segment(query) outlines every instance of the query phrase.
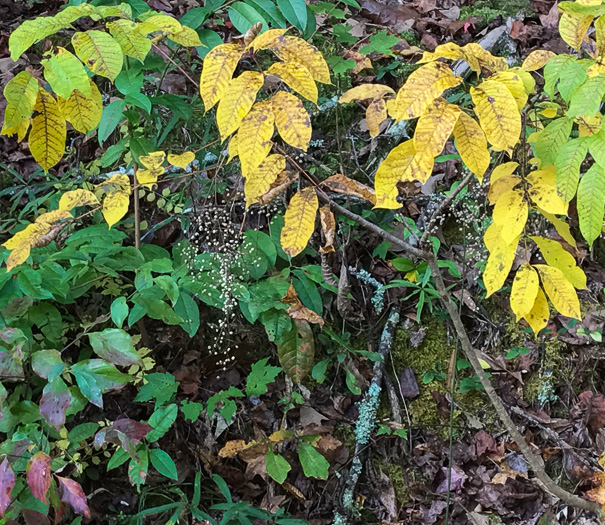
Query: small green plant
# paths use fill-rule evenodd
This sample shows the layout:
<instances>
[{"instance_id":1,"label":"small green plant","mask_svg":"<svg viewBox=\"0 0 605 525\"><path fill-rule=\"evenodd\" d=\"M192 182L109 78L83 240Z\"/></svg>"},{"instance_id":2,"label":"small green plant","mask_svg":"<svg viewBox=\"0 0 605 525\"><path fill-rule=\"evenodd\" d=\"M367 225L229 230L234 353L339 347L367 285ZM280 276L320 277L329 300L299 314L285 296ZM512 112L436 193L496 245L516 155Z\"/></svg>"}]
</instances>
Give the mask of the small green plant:
<instances>
[{"instance_id":1,"label":"small green plant","mask_svg":"<svg viewBox=\"0 0 605 525\"><path fill-rule=\"evenodd\" d=\"M447 374L443 370L440 362L436 362L433 370L428 371L424 371L422 375L422 381L425 385L433 381L438 381L438 382L446 380Z\"/></svg>"}]
</instances>

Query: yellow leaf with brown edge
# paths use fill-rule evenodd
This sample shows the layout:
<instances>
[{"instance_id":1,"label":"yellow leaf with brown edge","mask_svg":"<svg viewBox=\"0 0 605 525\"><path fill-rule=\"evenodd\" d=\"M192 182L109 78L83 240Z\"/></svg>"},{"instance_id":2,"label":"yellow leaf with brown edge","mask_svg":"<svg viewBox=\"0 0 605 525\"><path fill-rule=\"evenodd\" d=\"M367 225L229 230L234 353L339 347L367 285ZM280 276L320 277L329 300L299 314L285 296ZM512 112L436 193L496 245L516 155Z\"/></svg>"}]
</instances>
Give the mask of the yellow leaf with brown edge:
<instances>
[{"instance_id":1,"label":"yellow leaf with brown edge","mask_svg":"<svg viewBox=\"0 0 605 525\"><path fill-rule=\"evenodd\" d=\"M549 213L543 210L538 207L538 209L543 216L545 217L554 225L557 232L568 244L577 249L577 243L571 233L569 224L565 223L564 221Z\"/></svg>"},{"instance_id":2,"label":"yellow leaf with brown edge","mask_svg":"<svg viewBox=\"0 0 605 525\"><path fill-rule=\"evenodd\" d=\"M188 165L192 163L195 159L195 153L190 151L179 154L168 154L167 159L169 164L182 169L186 169Z\"/></svg>"},{"instance_id":3,"label":"yellow leaf with brown edge","mask_svg":"<svg viewBox=\"0 0 605 525\"><path fill-rule=\"evenodd\" d=\"M279 175L286 168L286 160L284 156L280 154L271 154L263 161L258 168L250 172L249 176L245 179L244 192L246 203L246 209L253 204L259 202L259 199L268 191Z\"/></svg>"},{"instance_id":4,"label":"yellow leaf with brown edge","mask_svg":"<svg viewBox=\"0 0 605 525\"><path fill-rule=\"evenodd\" d=\"M544 184L536 184L529 189L528 193L534 203L539 207L552 214L562 215L566 215L568 210L568 203L563 200L558 194L554 185Z\"/></svg>"},{"instance_id":5,"label":"yellow leaf with brown edge","mask_svg":"<svg viewBox=\"0 0 605 525\"><path fill-rule=\"evenodd\" d=\"M515 258L520 236L516 237L513 241L509 243L503 240L503 236L499 235L497 243L492 244L492 250L487 260L487 264L483 274L483 281L487 291L486 298L490 296L497 291L503 286L510 271Z\"/></svg>"},{"instance_id":6,"label":"yellow leaf with brown edge","mask_svg":"<svg viewBox=\"0 0 605 525\"><path fill-rule=\"evenodd\" d=\"M278 62L271 65L266 72L269 75L273 75L277 76L292 89L305 98L316 104L318 97L318 91L317 86L309 70L303 65L296 62Z\"/></svg>"},{"instance_id":7,"label":"yellow leaf with brown edge","mask_svg":"<svg viewBox=\"0 0 605 525\"><path fill-rule=\"evenodd\" d=\"M553 51L547 50L539 49L531 52L524 60L521 67L526 71L529 72L535 71L545 66L546 64L555 54Z\"/></svg>"},{"instance_id":8,"label":"yellow leaf with brown edge","mask_svg":"<svg viewBox=\"0 0 605 525\"><path fill-rule=\"evenodd\" d=\"M490 155L487 146L487 140L484 132L474 119L461 110L453 132L457 149L463 162L467 167L477 178L480 184L482 182L484 173L488 169L490 161Z\"/></svg>"},{"instance_id":9,"label":"yellow leaf with brown edge","mask_svg":"<svg viewBox=\"0 0 605 525\"><path fill-rule=\"evenodd\" d=\"M521 131L521 116L517 108L517 103L508 88L500 82L490 80L486 80L476 87L472 87L470 92L480 124L485 133L488 140L496 150L511 153L518 141Z\"/></svg>"},{"instance_id":10,"label":"yellow leaf with brown edge","mask_svg":"<svg viewBox=\"0 0 605 525\"><path fill-rule=\"evenodd\" d=\"M292 257L294 257L304 250L310 239L315 227L315 218L318 208L318 200L316 192L313 187L306 187L295 194L290 201L284 217L284 225L281 232L280 239L281 245L285 253Z\"/></svg>"},{"instance_id":11,"label":"yellow leaf with brown edge","mask_svg":"<svg viewBox=\"0 0 605 525\"><path fill-rule=\"evenodd\" d=\"M74 129L82 133L87 133L97 127L100 123L103 111L103 105L102 96L96 84L89 78L91 94L88 98L79 91L75 89L66 100L58 98L58 103L61 111L65 119L70 122Z\"/></svg>"},{"instance_id":12,"label":"yellow leaf with brown edge","mask_svg":"<svg viewBox=\"0 0 605 525\"><path fill-rule=\"evenodd\" d=\"M278 176L267 192L260 197L258 201L261 205L267 204L275 199L290 187L294 182L298 180L299 176L298 172L288 171L290 170L283 170Z\"/></svg>"},{"instance_id":13,"label":"yellow leaf with brown edge","mask_svg":"<svg viewBox=\"0 0 605 525\"><path fill-rule=\"evenodd\" d=\"M218 455L223 458L231 458L235 456L246 447L246 441L242 440L233 440L226 442L219 452Z\"/></svg>"},{"instance_id":14,"label":"yellow leaf with brown edge","mask_svg":"<svg viewBox=\"0 0 605 525\"><path fill-rule=\"evenodd\" d=\"M376 197L374 189L342 174L335 174L320 183L334 192L350 196L364 199L374 204L376 203Z\"/></svg>"},{"instance_id":15,"label":"yellow leaf with brown edge","mask_svg":"<svg viewBox=\"0 0 605 525\"><path fill-rule=\"evenodd\" d=\"M529 325L537 338L538 333L547 326L550 315L549 309L546 297L543 291L539 288L534 304L530 312L523 317Z\"/></svg>"},{"instance_id":16,"label":"yellow leaf with brown edge","mask_svg":"<svg viewBox=\"0 0 605 525\"><path fill-rule=\"evenodd\" d=\"M577 289L586 289L587 285L586 276L582 270L576 265L576 261L572 254L565 250L561 244L557 241L538 236L532 236L531 239L536 243L540 250L544 259L549 266L555 267L562 271L568 281Z\"/></svg>"},{"instance_id":17,"label":"yellow leaf with brown edge","mask_svg":"<svg viewBox=\"0 0 605 525\"><path fill-rule=\"evenodd\" d=\"M320 253L324 254L328 253L332 253L335 251L334 244L336 229L336 223L334 215L328 206L323 206L319 208L320 221L325 244L320 249Z\"/></svg>"},{"instance_id":18,"label":"yellow leaf with brown edge","mask_svg":"<svg viewBox=\"0 0 605 525\"><path fill-rule=\"evenodd\" d=\"M51 94L40 88L38 95L38 99L34 108L37 114L32 121L32 127L29 136L29 144L30 150L34 158L46 172L60 161L64 153L66 136L66 122L57 102Z\"/></svg>"},{"instance_id":19,"label":"yellow leaf with brown edge","mask_svg":"<svg viewBox=\"0 0 605 525\"><path fill-rule=\"evenodd\" d=\"M527 102L528 96L521 75L509 70L504 71L499 71L490 77L490 81L496 81L505 85L513 96L517 104L518 109L522 110Z\"/></svg>"},{"instance_id":20,"label":"yellow leaf with brown edge","mask_svg":"<svg viewBox=\"0 0 605 525\"><path fill-rule=\"evenodd\" d=\"M431 102L442 94L445 90L460 85L461 79L455 76L447 64L440 62L430 62L411 73L406 82L399 91L395 99L389 105L389 112L397 121L416 118L422 115Z\"/></svg>"},{"instance_id":21,"label":"yellow leaf with brown edge","mask_svg":"<svg viewBox=\"0 0 605 525\"><path fill-rule=\"evenodd\" d=\"M291 304L286 311L292 319L302 320L323 326L324 320L315 312L304 306L300 300L297 293L292 284L291 283L285 296L279 301Z\"/></svg>"},{"instance_id":22,"label":"yellow leaf with brown edge","mask_svg":"<svg viewBox=\"0 0 605 525\"><path fill-rule=\"evenodd\" d=\"M516 175L509 175L504 177L500 178L491 184L488 193L488 199L490 204L494 205L502 195L513 189L518 184L523 180Z\"/></svg>"},{"instance_id":23,"label":"yellow leaf with brown edge","mask_svg":"<svg viewBox=\"0 0 605 525\"><path fill-rule=\"evenodd\" d=\"M449 103L443 97L438 97L430 103L425 111L420 117L417 123L413 139L414 143L414 147L417 152L427 149L434 157L440 154L453 131L461 111L459 107Z\"/></svg>"},{"instance_id":24,"label":"yellow leaf with brown edge","mask_svg":"<svg viewBox=\"0 0 605 525\"><path fill-rule=\"evenodd\" d=\"M200 92L206 111L210 109L220 100L228 86L239 61L244 52L244 48L238 44L220 44L209 51L204 60L203 66L200 78Z\"/></svg>"},{"instance_id":25,"label":"yellow leaf with brown edge","mask_svg":"<svg viewBox=\"0 0 605 525\"><path fill-rule=\"evenodd\" d=\"M434 158L428 149L416 153L413 140L411 139L394 148L380 165L375 176L374 187L376 194L376 208L399 209L402 205L396 199L398 195L397 182L402 181L415 181L426 182L432 173L434 162Z\"/></svg>"},{"instance_id":26,"label":"yellow leaf with brown edge","mask_svg":"<svg viewBox=\"0 0 605 525\"><path fill-rule=\"evenodd\" d=\"M530 264L524 263L519 267L513 280L510 298L510 302L511 308L515 314L517 321L528 314L532 309L536 299L539 289L539 279L537 273Z\"/></svg>"},{"instance_id":27,"label":"yellow leaf with brown edge","mask_svg":"<svg viewBox=\"0 0 605 525\"><path fill-rule=\"evenodd\" d=\"M286 143L293 147L306 151L312 135L312 129L309 115L305 109L301 100L294 95L285 91L279 91L271 98L273 113L275 117L275 125L279 134Z\"/></svg>"},{"instance_id":28,"label":"yellow leaf with brown edge","mask_svg":"<svg viewBox=\"0 0 605 525\"><path fill-rule=\"evenodd\" d=\"M277 42L277 38L283 35L288 29L270 29L255 37L246 47L246 49L252 48L256 51L262 50L274 46Z\"/></svg>"},{"instance_id":29,"label":"yellow leaf with brown edge","mask_svg":"<svg viewBox=\"0 0 605 525\"><path fill-rule=\"evenodd\" d=\"M493 221L503 227L501 233L503 240L507 243L512 242L514 238L520 235L524 228L528 217L528 206L521 191L517 190L510 190L502 195L495 204L493 212Z\"/></svg>"},{"instance_id":30,"label":"yellow leaf with brown edge","mask_svg":"<svg viewBox=\"0 0 605 525\"><path fill-rule=\"evenodd\" d=\"M576 292L573 286L560 269L551 266L539 264L534 266L540 275L542 285L546 294L557 311L563 315L572 318L581 319L581 312L579 300Z\"/></svg>"},{"instance_id":31,"label":"yellow leaf with brown edge","mask_svg":"<svg viewBox=\"0 0 605 525\"><path fill-rule=\"evenodd\" d=\"M347 90L338 101L340 103L347 103L355 101L360 101L370 99L380 99L387 95L395 95L395 91L388 86L380 84L363 84Z\"/></svg>"},{"instance_id":32,"label":"yellow leaf with brown edge","mask_svg":"<svg viewBox=\"0 0 605 525\"><path fill-rule=\"evenodd\" d=\"M298 62L308 69L313 79L318 82L327 84L331 84L330 71L322 53L314 46L310 44L305 40L291 36L283 35L278 37L273 44L269 47L279 58L285 62Z\"/></svg>"},{"instance_id":33,"label":"yellow leaf with brown edge","mask_svg":"<svg viewBox=\"0 0 605 525\"><path fill-rule=\"evenodd\" d=\"M256 102L248 114L243 119L238 132L238 150L243 177L249 177L252 173L263 161L267 157L272 146L271 140L274 130L274 123L275 117L272 108L272 104L270 100L265 100L260 102Z\"/></svg>"},{"instance_id":34,"label":"yellow leaf with brown edge","mask_svg":"<svg viewBox=\"0 0 605 525\"><path fill-rule=\"evenodd\" d=\"M371 101L366 110L366 123L371 137L374 138L380 134L380 126L385 121L388 116L386 102L382 99L376 99Z\"/></svg>"},{"instance_id":35,"label":"yellow leaf with brown edge","mask_svg":"<svg viewBox=\"0 0 605 525\"><path fill-rule=\"evenodd\" d=\"M95 194L91 191L82 189L76 189L62 194L59 203L59 209L68 211L79 206L97 206L101 204Z\"/></svg>"},{"instance_id":36,"label":"yellow leaf with brown edge","mask_svg":"<svg viewBox=\"0 0 605 525\"><path fill-rule=\"evenodd\" d=\"M246 71L231 81L225 93L219 102L216 114L216 122L223 142L230 135L238 129L242 120L248 113L256 100L257 94L264 82L264 77L262 73L251 71Z\"/></svg>"},{"instance_id":37,"label":"yellow leaf with brown edge","mask_svg":"<svg viewBox=\"0 0 605 525\"><path fill-rule=\"evenodd\" d=\"M493 73L508 69L508 64L506 58L502 57L497 57L477 43L472 42L462 47L462 50L465 55L467 61L471 67L475 72L480 73L483 68ZM474 68L473 64L469 58L472 57L476 60L477 68Z\"/></svg>"},{"instance_id":38,"label":"yellow leaf with brown edge","mask_svg":"<svg viewBox=\"0 0 605 525\"><path fill-rule=\"evenodd\" d=\"M559 20L559 33L562 39L571 47L579 52L583 41L586 37L587 31L591 24L593 19L591 15L576 17L564 12Z\"/></svg>"}]
</instances>

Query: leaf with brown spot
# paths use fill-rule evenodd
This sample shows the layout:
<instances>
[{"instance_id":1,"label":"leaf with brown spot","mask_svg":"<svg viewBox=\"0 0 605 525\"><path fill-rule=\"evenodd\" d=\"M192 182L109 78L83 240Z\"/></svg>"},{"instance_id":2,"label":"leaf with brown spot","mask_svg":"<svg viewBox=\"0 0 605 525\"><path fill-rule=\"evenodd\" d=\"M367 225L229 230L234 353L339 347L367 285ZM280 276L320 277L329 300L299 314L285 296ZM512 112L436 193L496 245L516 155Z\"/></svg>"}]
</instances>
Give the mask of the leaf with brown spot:
<instances>
[{"instance_id":1,"label":"leaf with brown spot","mask_svg":"<svg viewBox=\"0 0 605 525\"><path fill-rule=\"evenodd\" d=\"M308 374L311 370L314 360L314 336L310 325L307 321L295 319L292 330L286 335L283 341L278 347L278 354L281 365L285 372L295 383L300 383Z\"/></svg>"},{"instance_id":2,"label":"leaf with brown spot","mask_svg":"<svg viewBox=\"0 0 605 525\"><path fill-rule=\"evenodd\" d=\"M376 195L374 189L348 177L342 174L334 174L320 184L328 187L331 191L350 196L364 199L374 204L376 203Z\"/></svg>"},{"instance_id":3,"label":"leaf with brown spot","mask_svg":"<svg viewBox=\"0 0 605 525\"><path fill-rule=\"evenodd\" d=\"M325 254L334 252L334 243L336 228L336 222L333 214L328 206L322 206L319 210L321 226L325 241L324 246L320 248L320 253Z\"/></svg>"},{"instance_id":4,"label":"leaf with brown spot","mask_svg":"<svg viewBox=\"0 0 605 525\"><path fill-rule=\"evenodd\" d=\"M304 250L310 239L315 227L315 218L318 207L318 200L315 188L311 187L307 187L296 193L292 198L285 213L284 220L284 225L281 232L280 241L283 249L290 257L294 257Z\"/></svg>"},{"instance_id":5,"label":"leaf with brown spot","mask_svg":"<svg viewBox=\"0 0 605 525\"><path fill-rule=\"evenodd\" d=\"M44 503L47 503L47 494L51 481L51 464L52 460L50 456L42 451L40 451L30 458L26 468L26 473L27 483L34 497Z\"/></svg>"}]
</instances>

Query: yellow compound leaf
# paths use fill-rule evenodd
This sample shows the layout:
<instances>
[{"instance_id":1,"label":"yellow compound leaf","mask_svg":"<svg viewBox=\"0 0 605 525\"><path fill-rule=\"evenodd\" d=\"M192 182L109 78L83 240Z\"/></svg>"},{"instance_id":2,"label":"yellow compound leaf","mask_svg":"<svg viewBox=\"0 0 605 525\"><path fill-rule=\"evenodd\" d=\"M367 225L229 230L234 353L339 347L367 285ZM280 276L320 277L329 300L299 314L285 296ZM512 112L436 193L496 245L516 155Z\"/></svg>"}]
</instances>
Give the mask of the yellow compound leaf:
<instances>
[{"instance_id":1,"label":"yellow compound leaf","mask_svg":"<svg viewBox=\"0 0 605 525\"><path fill-rule=\"evenodd\" d=\"M554 185L544 184L536 184L529 189L528 193L535 204L549 213L561 215L566 215L568 210L568 203L563 200L558 194Z\"/></svg>"},{"instance_id":2,"label":"yellow compound leaf","mask_svg":"<svg viewBox=\"0 0 605 525\"><path fill-rule=\"evenodd\" d=\"M86 133L96 128L101 120L103 109L102 95L94 82L89 79L91 93L89 97L84 96L79 90L74 90L67 100L59 98L58 101L61 111L66 120L71 123L74 129L82 133Z\"/></svg>"},{"instance_id":3,"label":"yellow compound leaf","mask_svg":"<svg viewBox=\"0 0 605 525\"><path fill-rule=\"evenodd\" d=\"M531 310L524 318L531 328L536 336L537 337L538 333L547 326L550 315L549 309L546 297L543 291L539 288L534 304Z\"/></svg>"},{"instance_id":4,"label":"yellow compound leaf","mask_svg":"<svg viewBox=\"0 0 605 525\"><path fill-rule=\"evenodd\" d=\"M284 220L284 225L281 232L280 239L281 245L285 253L292 257L296 256L305 249L314 230L315 226L315 218L318 208L318 200L316 192L313 187L307 187L296 193L292 198L285 213Z\"/></svg>"},{"instance_id":5,"label":"yellow compound leaf","mask_svg":"<svg viewBox=\"0 0 605 525\"><path fill-rule=\"evenodd\" d=\"M179 155L175 154L168 154L167 160L171 165L182 169L186 169L189 164L195 160L195 154L192 152L185 152Z\"/></svg>"},{"instance_id":6,"label":"yellow compound leaf","mask_svg":"<svg viewBox=\"0 0 605 525\"><path fill-rule=\"evenodd\" d=\"M376 99L371 101L366 110L366 123L371 137L374 138L380 134L380 126L386 119L388 115L386 103L383 99Z\"/></svg>"},{"instance_id":7,"label":"yellow compound leaf","mask_svg":"<svg viewBox=\"0 0 605 525\"><path fill-rule=\"evenodd\" d=\"M338 102L341 103L347 103L355 101L360 101L370 99L380 99L387 95L395 95L395 91L388 86L379 84L363 84L347 90L340 98Z\"/></svg>"},{"instance_id":8,"label":"yellow compound leaf","mask_svg":"<svg viewBox=\"0 0 605 525\"><path fill-rule=\"evenodd\" d=\"M271 98L273 113L275 117L275 125L280 135L285 142L293 147L306 151L312 134L312 130L310 118L301 101L293 94L283 91L279 91Z\"/></svg>"},{"instance_id":9,"label":"yellow compound leaf","mask_svg":"<svg viewBox=\"0 0 605 525\"><path fill-rule=\"evenodd\" d=\"M272 146L271 138L274 130L274 115L272 109L272 104L270 100L266 100L256 103L248 114L242 121L241 125L238 132L238 150L243 176L248 177L261 163L267 156Z\"/></svg>"},{"instance_id":10,"label":"yellow compound leaf","mask_svg":"<svg viewBox=\"0 0 605 525\"><path fill-rule=\"evenodd\" d=\"M88 98L91 94L89 77L81 61L74 55L62 47L58 47L55 54L49 58L41 61L41 63L44 67L44 78L50 85L54 93L60 98L67 99L76 88L80 92Z\"/></svg>"},{"instance_id":11,"label":"yellow compound leaf","mask_svg":"<svg viewBox=\"0 0 605 525\"><path fill-rule=\"evenodd\" d=\"M283 35L288 29L270 29L256 36L246 47L246 49L252 48L256 51L260 50L267 49L277 44L277 39Z\"/></svg>"},{"instance_id":12,"label":"yellow compound leaf","mask_svg":"<svg viewBox=\"0 0 605 525\"><path fill-rule=\"evenodd\" d=\"M128 210L129 204L129 193L123 190L118 190L104 196L102 212L105 220L110 228L125 216Z\"/></svg>"},{"instance_id":13,"label":"yellow compound leaf","mask_svg":"<svg viewBox=\"0 0 605 525\"><path fill-rule=\"evenodd\" d=\"M96 206L100 204L98 199L92 191L81 189L76 189L78 190L68 191L62 195L59 202L59 210L64 210L69 211L78 206Z\"/></svg>"},{"instance_id":14,"label":"yellow compound leaf","mask_svg":"<svg viewBox=\"0 0 605 525\"><path fill-rule=\"evenodd\" d=\"M513 281L510 299L511 308L515 314L517 321L521 318L527 316L532 309L538 294L539 286L539 279L537 273L530 264L524 263L518 269Z\"/></svg>"},{"instance_id":15,"label":"yellow compound leaf","mask_svg":"<svg viewBox=\"0 0 605 525\"><path fill-rule=\"evenodd\" d=\"M489 81L498 81L505 85L513 96L517 104L518 109L521 111L524 107L528 99L528 95L525 88L525 85L520 75L509 70L505 71L501 71L491 76Z\"/></svg>"},{"instance_id":16,"label":"yellow compound leaf","mask_svg":"<svg viewBox=\"0 0 605 525\"><path fill-rule=\"evenodd\" d=\"M66 122L57 102L51 94L40 88L38 94L38 98L34 109L37 113L32 122L32 128L29 137L29 144L30 150L34 158L46 172L58 163L63 156L66 137Z\"/></svg>"},{"instance_id":17,"label":"yellow compound leaf","mask_svg":"<svg viewBox=\"0 0 605 525\"><path fill-rule=\"evenodd\" d=\"M334 252L334 242L336 230L336 222L333 214L328 206L322 206L319 210L321 225L325 243L320 249L320 253L325 254Z\"/></svg>"},{"instance_id":18,"label":"yellow compound leaf","mask_svg":"<svg viewBox=\"0 0 605 525\"><path fill-rule=\"evenodd\" d=\"M219 102L217 110L216 119L220 134L223 141L230 135L238 129L242 120L248 113L252 107L256 99L257 94L264 82L264 77L262 73L251 71L245 71L239 76L231 81L225 93Z\"/></svg>"},{"instance_id":19,"label":"yellow compound leaf","mask_svg":"<svg viewBox=\"0 0 605 525\"><path fill-rule=\"evenodd\" d=\"M77 55L91 71L112 81L115 80L116 76L121 72L123 64L123 54L119 43L110 34L96 30L90 30L85 32L76 32L72 37L72 43Z\"/></svg>"},{"instance_id":20,"label":"yellow compound leaf","mask_svg":"<svg viewBox=\"0 0 605 525\"><path fill-rule=\"evenodd\" d=\"M501 288L504 284L510 272L515 256L520 236L515 237L512 242L506 242L501 234L493 244L483 276L483 280L487 291L486 298L490 296ZM503 227L500 232L505 231Z\"/></svg>"},{"instance_id":21,"label":"yellow compound leaf","mask_svg":"<svg viewBox=\"0 0 605 525\"><path fill-rule=\"evenodd\" d=\"M462 160L467 167L477 178L480 184L482 182L484 173L489 166L490 160L490 155L487 146L487 140L484 132L474 119L465 113L461 111L453 131L457 149L460 155Z\"/></svg>"},{"instance_id":22,"label":"yellow compound leaf","mask_svg":"<svg viewBox=\"0 0 605 525\"><path fill-rule=\"evenodd\" d=\"M494 182L490 184L490 188L488 192L488 199L491 205L494 205L502 195L515 188L514 187L521 182L521 178L515 175L507 175L509 176L502 177L498 179Z\"/></svg>"},{"instance_id":23,"label":"yellow compound leaf","mask_svg":"<svg viewBox=\"0 0 605 525\"><path fill-rule=\"evenodd\" d=\"M500 164L494 168L491 174L490 179L490 184L492 185L501 178L506 177L514 173L519 165L518 163L513 161L514 162L509 162Z\"/></svg>"},{"instance_id":24,"label":"yellow compound leaf","mask_svg":"<svg viewBox=\"0 0 605 525\"><path fill-rule=\"evenodd\" d=\"M399 91L393 103L389 105L389 113L397 120L410 119L419 117L426 109L433 100L440 96L447 89L457 86L461 82L461 78L456 78L447 64L440 62L431 62L413 72Z\"/></svg>"},{"instance_id":25,"label":"yellow compound leaf","mask_svg":"<svg viewBox=\"0 0 605 525\"><path fill-rule=\"evenodd\" d=\"M524 60L521 67L526 71L529 72L535 71L542 68L555 54L555 53L549 50L535 50L530 53Z\"/></svg>"},{"instance_id":26,"label":"yellow compound leaf","mask_svg":"<svg viewBox=\"0 0 605 525\"><path fill-rule=\"evenodd\" d=\"M554 225L557 232L567 243L577 249L577 244L574 238L571 233L569 225L560 219L542 209L538 208L540 212L545 217Z\"/></svg>"},{"instance_id":27,"label":"yellow compound leaf","mask_svg":"<svg viewBox=\"0 0 605 525\"><path fill-rule=\"evenodd\" d=\"M577 289L586 289L586 277L583 271L576 264L575 258L557 241L536 236L530 237L538 246L545 260L548 265L557 268L562 271L566 278Z\"/></svg>"},{"instance_id":28,"label":"yellow compound leaf","mask_svg":"<svg viewBox=\"0 0 605 525\"><path fill-rule=\"evenodd\" d=\"M592 22L593 18L591 15L576 17L566 13L563 13L559 21L559 33L562 39L571 47L577 51L580 51L581 45Z\"/></svg>"},{"instance_id":29,"label":"yellow compound leaf","mask_svg":"<svg viewBox=\"0 0 605 525\"><path fill-rule=\"evenodd\" d=\"M321 183L322 185L337 193L364 199L374 204L376 203L376 197L374 189L348 177L342 174L334 174Z\"/></svg>"},{"instance_id":30,"label":"yellow compound leaf","mask_svg":"<svg viewBox=\"0 0 605 525\"><path fill-rule=\"evenodd\" d=\"M417 180L423 183L429 178L433 170L434 158L429 150L415 151L413 140L408 140L393 149L379 167L375 177L376 208L397 209L402 205L395 199L398 195L397 182L402 181L413 181Z\"/></svg>"},{"instance_id":31,"label":"yellow compound leaf","mask_svg":"<svg viewBox=\"0 0 605 525\"><path fill-rule=\"evenodd\" d=\"M504 84L496 81L486 80L476 88L471 88L470 92L481 126L485 133L488 140L496 150L505 151L510 154L517 143L521 132L521 116L517 109L517 104L512 94Z\"/></svg>"},{"instance_id":32,"label":"yellow compound leaf","mask_svg":"<svg viewBox=\"0 0 605 525\"><path fill-rule=\"evenodd\" d=\"M419 119L415 129L413 140L415 150L419 152L427 149L434 157L440 154L453 131L461 111L459 107L449 103L443 97L438 97L430 103L427 109Z\"/></svg>"},{"instance_id":33,"label":"yellow compound leaf","mask_svg":"<svg viewBox=\"0 0 605 525\"><path fill-rule=\"evenodd\" d=\"M310 72L313 79L318 82L327 84L331 84L330 73L329 68L321 52L316 48L303 39L291 36L282 35L277 38L275 43L269 47L279 58L285 62L298 62L307 68Z\"/></svg>"},{"instance_id":34,"label":"yellow compound leaf","mask_svg":"<svg viewBox=\"0 0 605 525\"><path fill-rule=\"evenodd\" d=\"M24 263L30 255L32 247L37 243L40 238L49 233L53 226L49 223L45 222L37 223L38 222L28 225L25 229L19 232L3 245L11 251L6 263L7 272Z\"/></svg>"},{"instance_id":35,"label":"yellow compound leaf","mask_svg":"<svg viewBox=\"0 0 605 525\"><path fill-rule=\"evenodd\" d=\"M259 202L261 197L269 190L280 174L286 168L286 160L284 156L280 154L274 154L268 156L255 170L251 171L245 182L244 193L246 200L246 209L253 204Z\"/></svg>"},{"instance_id":36,"label":"yellow compound leaf","mask_svg":"<svg viewBox=\"0 0 605 525\"><path fill-rule=\"evenodd\" d=\"M317 86L310 72L304 65L294 62L285 63L279 62L274 64L267 70L267 74L279 76L282 81L299 94L312 102L317 103L318 95L318 91Z\"/></svg>"},{"instance_id":37,"label":"yellow compound leaf","mask_svg":"<svg viewBox=\"0 0 605 525\"><path fill-rule=\"evenodd\" d=\"M534 265L538 271L545 291L552 304L558 312L565 316L577 319L581 319L581 313L579 301L577 294L572 284L566 278L562 271L555 267L544 265Z\"/></svg>"},{"instance_id":38,"label":"yellow compound leaf","mask_svg":"<svg viewBox=\"0 0 605 525\"><path fill-rule=\"evenodd\" d=\"M231 80L236 67L245 49L238 44L222 44L211 49L205 57L200 79L200 92L206 111L210 109L221 99Z\"/></svg>"},{"instance_id":39,"label":"yellow compound leaf","mask_svg":"<svg viewBox=\"0 0 605 525\"><path fill-rule=\"evenodd\" d=\"M181 26L181 30L174 32L168 32L168 38L173 41L185 47L190 47L205 46L200 40L198 33L193 29L189 27L185 26Z\"/></svg>"},{"instance_id":40,"label":"yellow compound leaf","mask_svg":"<svg viewBox=\"0 0 605 525\"><path fill-rule=\"evenodd\" d=\"M516 190L512 190L503 194L496 203L493 212L493 218L494 222L502 227L501 236L505 243L509 243L523 231L528 217L528 206L521 191Z\"/></svg>"},{"instance_id":41,"label":"yellow compound leaf","mask_svg":"<svg viewBox=\"0 0 605 525\"><path fill-rule=\"evenodd\" d=\"M3 92L8 104L5 113L2 134L9 134L5 131L10 128L18 128L25 123L29 123L30 118L37 100L39 87L38 82L28 71L22 71L10 80L6 85Z\"/></svg>"},{"instance_id":42,"label":"yellow compound leaf","mask_svg":"<svg viewBox=\"0 0 605 525\"><path fill-rule=\"evenodd\" d=\"M138 60L142 63L145 59L151 49L151 41L144 32L140 30L140 24L134 22L130 20L122 19L105 24L108 29L120 46L124 54Z\"/></svg>"}]
</instances>

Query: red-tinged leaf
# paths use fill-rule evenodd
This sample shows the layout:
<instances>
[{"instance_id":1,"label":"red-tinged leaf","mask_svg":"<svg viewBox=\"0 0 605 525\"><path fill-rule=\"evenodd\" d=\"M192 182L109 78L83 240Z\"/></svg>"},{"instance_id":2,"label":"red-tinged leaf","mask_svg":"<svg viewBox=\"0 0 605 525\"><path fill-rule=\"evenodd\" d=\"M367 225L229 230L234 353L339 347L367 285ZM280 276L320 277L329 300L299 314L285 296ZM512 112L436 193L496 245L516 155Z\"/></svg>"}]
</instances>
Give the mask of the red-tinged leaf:
<instances>
[{"instance_id":1,"label":"red-tinged leaf","mask_svg":"<svg viewBox=\"0 0 605 525\"><path fill-rule=\"evenodd\" d=\"M38 511L30 509L22 509L23 518L24 518L27 525L50 525L51 523L48 517L44 514Z\"/></svg>"},{"instance_id":2,"label":"red-tinged leaf","mask_svg":"<svg viewBox=\"0 0 605 525\"><path fill-rule=\"evenodd\" d=\"M129 438L137 442L143 439L149 433L152 428L148 423L143 423L127 418L124 418L114 421L112 428L124 434Z\"/></svg>"},{"instance_id":3,"label":"red-tinged leaf","mask_svg":"<svg viewBox=\"0 0 605 525\"><path fill-rule=\"evenodd\" d=\"M314 339L312 330L310 325L306 320L294 319L294 325L292 329L278 346L278 355L280 363L285 372L294 382L299 383L310 372L313 365L314 357Z\"/></svg>"},{"instance_id":4,"label":"red-tinged leaf","mask_svg":"<svg viewBox=\"0 0 605 525\"><path fill-rule=\"evenodd\" d=\"M40 411L50 426L54 428L58 431L64 426L66 418L66 412L72 401L72 397L67 387L61 378L57 378L45 386L40 403Z\"/></svg>"},{"instance_id":5,"label":"red-tinged leaf","mask_svg":"<svg viewBox=\"0 0 605 525\"><path fill-rule=\"evenodd\" d=\"M90 518L90 511L85 494L80 484L71 479L57 476L61 492L61 498L63 502L72 507L75 513Z\"/></svg>"},{"instance_id":6,"label":"red-tinged leaf","mask_svg":"<svg viewBox=\"0 0 605 525\"><path fill-rule=\"evenodd\" d=\"M0 516L4 517L7 509L11 502L11 492L14 486L15 486L16 478L15 474L6 457L0 466Z\"/></svg>"},{"instance_id":7,"label":"red-tinged leaf","mask_svg":"<svg viewBox=\"0 0 605 525\"><path fill-rule=\"evenodd\" d=\"M27 465L27 483L34 497L47 504L47 493L50 486L51 478L51 457L44 452L40 451L31 458Z\"/></svg>"}]
</instances>

